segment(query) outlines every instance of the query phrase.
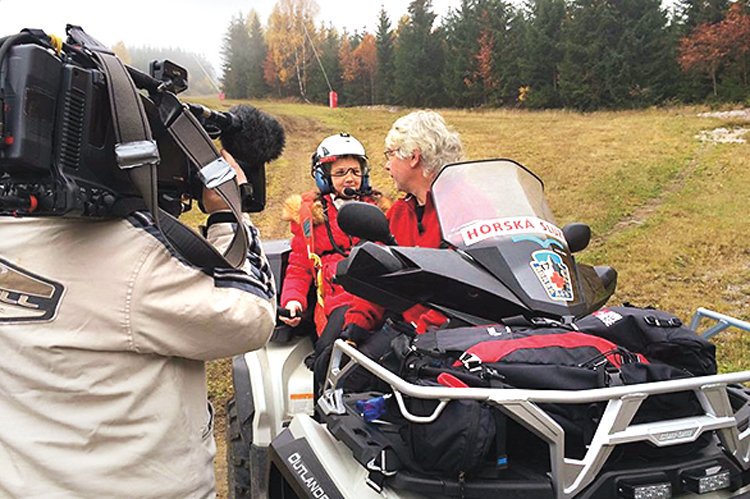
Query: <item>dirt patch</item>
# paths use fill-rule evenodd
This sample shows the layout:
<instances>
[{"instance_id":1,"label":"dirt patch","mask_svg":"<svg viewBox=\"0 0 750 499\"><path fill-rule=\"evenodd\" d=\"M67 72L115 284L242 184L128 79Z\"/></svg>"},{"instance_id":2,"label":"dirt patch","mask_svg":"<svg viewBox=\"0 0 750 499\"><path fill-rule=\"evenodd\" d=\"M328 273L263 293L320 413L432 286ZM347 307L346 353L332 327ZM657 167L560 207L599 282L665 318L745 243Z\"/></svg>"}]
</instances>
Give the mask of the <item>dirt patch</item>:
<instances>
[{"instance_id":1,"label":"dirt patch","mask_svg":"<svg viewBox=\"0 0 750 499\"><path fill-rule=\"evenodd\" d=\"M722 127L707 131L702 131L694 137L703 142L718 143L746 143L744 136L750 129L737 127L735 128L729 128Z\"/></svg>"},{"instance_id":2,"label":"dirt patch","mask_svg":"<svg viewBox=\"0 0 750 499\"><path fill-rule=\"evenodd\" d=\"M725 126L710 130L703 130L694 137L702 142L713 143L746 143L744 136L750 129L738 126L730 127ZM698 114L699 117L706 118L715 118L729 120L750 121L750 108L725 111L707 112Z\"/></svg>"},{"instance_id":3,"label":"dirt patch","mask_svg":"<svg viewBox=\"0 0 750 499\"><path fill-rule=\"evenodd\" d=\"M283 126L288 139L298 133L304 132L315 136L323 134L329 130L317 119L310 117L276 114L275 117Z\"/></svg>"},{"instance_id":4,"label":"dirt patch","mask_svg":"<svg viewBox=\"0 0 750 499\"><path fill-rule=\"evenodd\" d=\"M732 119L745 119L750 120L750 108L746 109L725 111L699 113L698 115L700 117L709 118Z\"/></svg>"}]
</instances>

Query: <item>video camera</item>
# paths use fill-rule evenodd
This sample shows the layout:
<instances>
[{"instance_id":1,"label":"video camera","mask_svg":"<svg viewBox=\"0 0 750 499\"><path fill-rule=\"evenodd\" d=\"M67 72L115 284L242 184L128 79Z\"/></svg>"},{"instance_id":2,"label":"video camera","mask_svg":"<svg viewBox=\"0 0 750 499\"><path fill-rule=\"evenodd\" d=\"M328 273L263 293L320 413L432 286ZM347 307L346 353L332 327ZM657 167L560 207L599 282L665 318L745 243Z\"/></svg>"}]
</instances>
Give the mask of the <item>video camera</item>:
<instances>
[{"instance_id":1,"label":"video camera","mask_svg":"<svg viewBox=\"0 0 750 499\"><path fill-rule=\"evenodd\" d=\"M111 217L122 212L122 206L141 195L116 155L118 119L113 119L111 100L118 97L106 72L85 42L90 39L79 27L67 25L65 43L38 30L28 30L0 39L0 214ZM158 148L158 205L175 216L192 208L191 199L200 199L205 180L201 181L195 158L186 153L186 148L169 128L176 115L188 109L211 139L221 138L222 146L238 161L249 181L241 187L242 209L247 212L261 211L265 204L265 164L281 155L285 139L283 127L272 117L250 106L237 106L226 112L214 111L198 105L182 103L175 95L187 88L188 71L169 61L152 62L149 74L125 66L141 100L152 136Z\"/></svg>"}]
</instances>

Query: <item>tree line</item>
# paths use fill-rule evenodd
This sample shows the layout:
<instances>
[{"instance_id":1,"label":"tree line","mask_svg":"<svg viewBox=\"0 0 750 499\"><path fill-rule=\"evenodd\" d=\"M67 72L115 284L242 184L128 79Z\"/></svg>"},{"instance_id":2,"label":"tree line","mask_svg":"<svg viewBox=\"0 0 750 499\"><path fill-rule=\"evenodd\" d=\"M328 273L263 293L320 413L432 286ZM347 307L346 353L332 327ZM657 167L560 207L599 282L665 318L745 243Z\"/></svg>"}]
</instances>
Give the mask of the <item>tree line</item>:
<instances>
[{"instance_id":1,"label":"tree line","mask_svg":"<svg viewBox=\"0 0 750 499\"><path fill-rule=\"evenodd\" d=\"M750 101L748 70L750 66L750 0L678 0L670 12L662 8L660 0L529 0L519 8L504 0L464 0L438 23L430 0L411 0L406 13L394 22L381 6L375 32L340 32L329 24L315 25L318 7L314 0L278 0L264 26L255 11L232 18L223 43L223 90L228 98L296 98L315 103L326 103L330 89L337 91L340 105L399 105L415 107L486 107L571 108L589 110L608 108L632 108L672 102Z\"/></svg>"}]
</instances>

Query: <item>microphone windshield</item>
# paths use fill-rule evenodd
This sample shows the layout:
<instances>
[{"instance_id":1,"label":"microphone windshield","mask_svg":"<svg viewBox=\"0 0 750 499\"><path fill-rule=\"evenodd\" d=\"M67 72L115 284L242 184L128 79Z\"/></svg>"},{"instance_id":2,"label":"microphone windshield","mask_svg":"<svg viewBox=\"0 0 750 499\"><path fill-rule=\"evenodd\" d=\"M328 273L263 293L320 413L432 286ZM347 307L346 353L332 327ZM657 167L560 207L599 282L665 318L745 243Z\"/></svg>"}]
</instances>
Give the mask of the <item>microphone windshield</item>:
<instances>
[{"instance_id":1,"label":"microphone windshield","mask_svg":"<svg viewBox=\"0 0 750 499\"><path fill-rule=\"evenodd\" d=\"M222 145L232 156L241 161L248 163L253 167L259 167L279 157L283 151L285 144L285 134L284 129L280 122L272 116L251 106L243 105L238 105L231 108L228 112L236 118L232 121L237 125L223 131L221 138Z\"/></svg>"}]
</instances>

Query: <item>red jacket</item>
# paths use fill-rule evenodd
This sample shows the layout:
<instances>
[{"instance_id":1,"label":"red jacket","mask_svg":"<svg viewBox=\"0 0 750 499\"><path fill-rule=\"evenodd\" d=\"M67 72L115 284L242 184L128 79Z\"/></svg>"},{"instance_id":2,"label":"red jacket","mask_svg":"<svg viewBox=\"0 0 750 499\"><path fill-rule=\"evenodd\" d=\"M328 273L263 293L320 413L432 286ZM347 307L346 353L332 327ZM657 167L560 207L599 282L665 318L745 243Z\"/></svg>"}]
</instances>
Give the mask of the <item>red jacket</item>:
<instances>
[{"instance_id":1,"label":"red jacket","mask_svg":"<svg viewBox=\"0 0 750 499\"><path fill-rule=\"evenodd\" d=\"M429 248L439 248L442 241L438 219L431 193L428 193L420 226L418 220L416 198L412 196L396 201L387 213L391 232L400 246L413 246ZM345 316L345 324L355 324L367 330L374 330L382 324L384 312L384 308L378 305L358 297L354 297L351 306ZM425 332L428 328L443 324L447 319L444 315L433 309L417 304L403 313L404 320L414 325L418 332Z\"/></svg>"},{"instance_id":2,"label":"red jacket","mask_svg":"<svg viewBox=\"0 0 750 499\"><path fill-rule=\"evenodd\" d=\"M322 332L326 319L333 310L352 301L354 297L340 286L333 283L337 264L345 257L334 249L324 222L326 213L333 240L344 253L348 254L352 246L357 242L340 229L337 222L338 211L329 194L320 199L317 192L309 192L299 196L292 196L286 200L284 207L284 219L289 221L292 234L291 251L282 287L281 306L292 300L300 301L304 310L308 308L307 298L311 287L315 285L314 280L316 274L313 263L309 257L307 247L308 242L303 233L302 225L306 205L313 223L311 251L319 256L322 264L322 286L323 308L317 303L315 316L318 333ZM361 200L372 204L377 202L369 197Z\"/></svg>"}]
</instances>

